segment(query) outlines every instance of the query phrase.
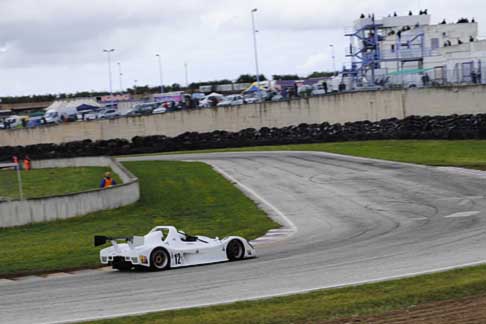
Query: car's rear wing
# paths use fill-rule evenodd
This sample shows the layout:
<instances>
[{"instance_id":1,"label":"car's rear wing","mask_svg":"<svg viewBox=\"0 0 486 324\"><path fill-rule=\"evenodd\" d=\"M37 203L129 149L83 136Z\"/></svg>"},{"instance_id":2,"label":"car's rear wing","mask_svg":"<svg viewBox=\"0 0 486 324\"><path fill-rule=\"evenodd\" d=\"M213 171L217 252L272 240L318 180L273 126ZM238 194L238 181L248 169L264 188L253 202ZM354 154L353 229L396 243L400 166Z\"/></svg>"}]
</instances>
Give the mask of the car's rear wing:
<instances>
[{"instance_id":1,"label":"car's rear wing","mask_svg":"<svg viewBox=\"0 0 486 324\"><path fill-rule=\"evenodd\" d=\"M112 237L96 235L94 237L94 247L106 244L107 242L111 242L115 247L118 241L125 241L132 247L140 246L144 244L144 237L142 236L120 237Z\"/></svg>"}]
</instances>

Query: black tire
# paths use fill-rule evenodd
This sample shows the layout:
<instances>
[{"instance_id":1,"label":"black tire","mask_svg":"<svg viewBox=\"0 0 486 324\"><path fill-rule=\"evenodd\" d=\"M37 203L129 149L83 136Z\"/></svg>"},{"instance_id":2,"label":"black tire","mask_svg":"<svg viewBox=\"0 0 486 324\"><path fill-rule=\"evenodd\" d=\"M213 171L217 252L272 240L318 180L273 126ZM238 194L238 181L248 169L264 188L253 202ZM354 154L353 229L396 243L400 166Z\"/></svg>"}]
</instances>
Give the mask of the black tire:
<instances>
[{"instance_id":1,"label":"black tire","mask_svg":"<svg viewBox=\"0 0 486 324\"><path fill-rule=\"evenodd\" d=\"M226 251L227 256L230 261L235 261L243 259L245 255L245 250L243 244L240 240L234 239L227 244Z\"/></svg>"},{"instance_id":2,"label":"black tire","mask_svg":"<svg viewBox=\"0 0 486 324\"><path fill-rule=\"evenodd\" d=\"M150 256L150 269L154 271L159 271L169 269L171 261L168 253L165 249L159 248L153 250Z\"/></svg>"}]
</instances>

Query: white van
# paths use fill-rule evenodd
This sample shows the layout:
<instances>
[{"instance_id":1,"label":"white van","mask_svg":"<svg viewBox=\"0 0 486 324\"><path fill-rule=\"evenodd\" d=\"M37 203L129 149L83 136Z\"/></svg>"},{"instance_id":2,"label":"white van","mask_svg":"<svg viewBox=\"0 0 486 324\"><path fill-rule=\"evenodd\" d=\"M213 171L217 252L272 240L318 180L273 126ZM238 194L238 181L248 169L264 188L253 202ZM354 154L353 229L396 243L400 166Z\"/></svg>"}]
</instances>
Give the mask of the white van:
<instances>
[{"instance_id":1,"label":"white van","mask_svg":"<svg viewBox=\"0 0 486 324\"><path fill-rule=\"evenodd\" d=\"M71 107L61 107L50 109L47 110L44 116L45 119L47 124L58 123L69 120L70 119L75 119L78 113L75 107L69 106Z\"/></svg>"}]
</instances>

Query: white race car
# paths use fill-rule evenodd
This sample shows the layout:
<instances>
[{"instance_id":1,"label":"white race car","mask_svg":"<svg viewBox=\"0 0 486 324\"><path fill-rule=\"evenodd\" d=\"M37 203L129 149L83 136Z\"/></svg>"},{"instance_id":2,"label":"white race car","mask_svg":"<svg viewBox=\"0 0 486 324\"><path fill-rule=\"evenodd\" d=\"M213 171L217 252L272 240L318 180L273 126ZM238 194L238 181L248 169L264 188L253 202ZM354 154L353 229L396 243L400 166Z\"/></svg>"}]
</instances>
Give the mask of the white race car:
<instances>
[{"instance_id":1,"label":"white race car","mask_svg":"<svg viewBox=\"0 0 486 324\"><path fill-rule=\"evenodd\" d=\"M222 239L188 235L172 226L157 226L144 236L122 237L118 238L102 236L94 236L94 246L100 246L110 241L113 246L100 250L100 260L102 264L110 265L115 269L122 271L127 271L134 267L148 268L152 270L157 270L227 261L234 261L246 258L252 258L256 256L256 252L254 248L246 239L236 236L227 237ZM118 243L118 241L125 241L128 243Z\"/></svg>"}]
</instances>

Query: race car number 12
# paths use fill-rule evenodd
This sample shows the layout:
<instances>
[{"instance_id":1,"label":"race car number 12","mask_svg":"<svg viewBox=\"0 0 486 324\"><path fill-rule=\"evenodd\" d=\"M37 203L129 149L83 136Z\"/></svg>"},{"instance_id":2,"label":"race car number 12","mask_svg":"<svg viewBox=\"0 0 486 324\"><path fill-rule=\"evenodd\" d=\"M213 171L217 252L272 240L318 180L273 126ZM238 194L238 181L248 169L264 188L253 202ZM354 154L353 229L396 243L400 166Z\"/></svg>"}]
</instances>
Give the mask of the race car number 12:
<instances>
[{"instance_id":1,"label":"race car number 12","mask_svg":"<svg viewBox=\"0 0 486 324\"><path fill-rule=\"evenodd\" d=\"M182 257L181 254L178 253L174 255L175 260L175 264L178 265L179 265L183 262L181 262Z\"/></svg>"}]
</instances>

